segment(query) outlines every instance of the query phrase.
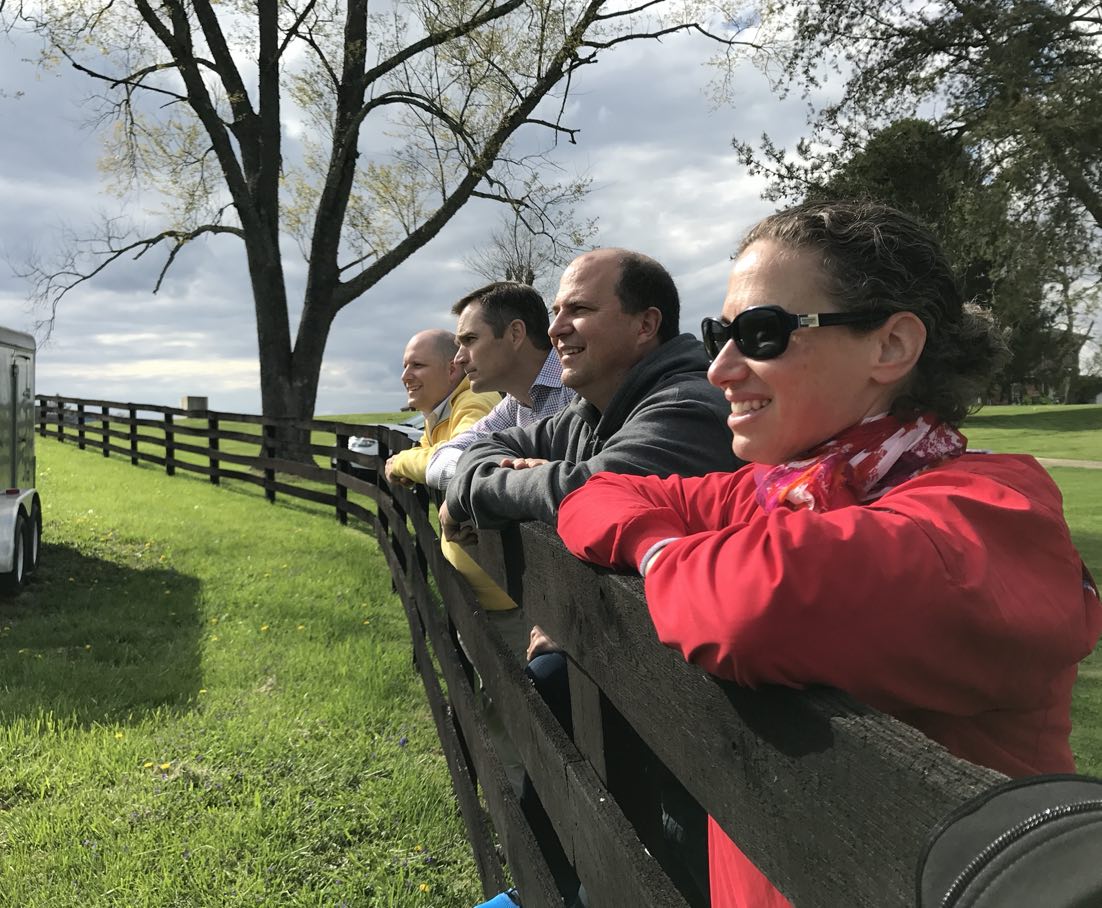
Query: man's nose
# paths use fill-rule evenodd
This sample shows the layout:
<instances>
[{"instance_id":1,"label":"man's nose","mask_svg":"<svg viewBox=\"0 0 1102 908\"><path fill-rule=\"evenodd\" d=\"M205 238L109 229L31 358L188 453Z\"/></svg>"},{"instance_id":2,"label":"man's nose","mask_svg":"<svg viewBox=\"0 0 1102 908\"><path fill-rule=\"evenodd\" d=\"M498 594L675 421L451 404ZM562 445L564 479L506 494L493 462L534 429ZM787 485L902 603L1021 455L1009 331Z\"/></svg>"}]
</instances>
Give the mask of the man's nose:
<instances>
[{"instance_id":1,"label":"man's nose","mask_svg":"<svg viewBox=\"0 0 1102 908\"><path fill-rule=\"evenodd\" d=\"M568 332L570 325L569 320L563 310L554 315L548 330L548 334L552 339L557 336Z\"/></svg>"}]
</instances>

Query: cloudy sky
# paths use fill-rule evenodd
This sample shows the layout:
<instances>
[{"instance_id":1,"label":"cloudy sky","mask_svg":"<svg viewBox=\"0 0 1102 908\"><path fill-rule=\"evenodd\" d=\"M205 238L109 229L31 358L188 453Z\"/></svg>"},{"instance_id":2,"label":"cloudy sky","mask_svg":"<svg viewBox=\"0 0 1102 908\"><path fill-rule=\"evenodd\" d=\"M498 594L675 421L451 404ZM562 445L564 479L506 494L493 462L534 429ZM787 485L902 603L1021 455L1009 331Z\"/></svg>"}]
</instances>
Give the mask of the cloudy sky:
<instances>
[{"instance_id":1,"label":"cloudy sky","mask_svg":"<svg viewBox=\"0 0 1102 908\"><path fill-rule=\"evenodd\" d=\"M683 329L695 331L701 316L717 312L723 297L729 255L743 230L774 207L760 198L761 184L742 172L731 148L731 137L754 138L766 129L778 141L793 142L803 122L801 102L774 99L764 78L749 65L740 68L733 103L714 109L707 95L709 44L701 38L671 38L662 42L625 45L579 73L567 110L566 124L580 129L577 146L560 147L553 159L569 172L591 176L593 189L578 214L599 219L596 245L633 247L662 261L675 277L683 297ZM70 294L61 304L52 338L39 350L37 391L90 398L176 405L183 394L208 395L212 409L259 413L260 402L254 315L239 242L227 237L192 245L180 256L158 294L151 293L164 254L155 252L149 261L120 263ZM88 82L70 70L41 73L28 61L34 46L22 38L0 40L0 257L0 325L30 332L37 316L27 304L28 285L13 273L31 254L49 255L66 229L84 233L97 213L117 210L118 201L104 192L96 164L101 149L96 135L83 127ZM438 237L336 318L323 366L317 410L318 414L395 410L405 401L398 380L402 350L411 332L430 326L453 327L450 303L483 281L463 264L464 255L486 240L499 215L496 205L469 205Z\"/></svg>"}]
</instances>

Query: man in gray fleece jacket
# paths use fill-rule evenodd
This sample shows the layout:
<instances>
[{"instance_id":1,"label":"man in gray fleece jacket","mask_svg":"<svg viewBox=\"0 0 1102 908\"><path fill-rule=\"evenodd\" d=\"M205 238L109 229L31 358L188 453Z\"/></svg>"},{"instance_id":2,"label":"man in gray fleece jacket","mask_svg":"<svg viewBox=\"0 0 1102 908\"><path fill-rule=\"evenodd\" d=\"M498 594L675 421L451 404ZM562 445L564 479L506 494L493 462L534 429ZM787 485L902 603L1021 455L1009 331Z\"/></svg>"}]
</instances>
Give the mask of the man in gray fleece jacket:
<instances>
[{"instance_id":1,"label":"man in gray fleece jacket","mask_svg":"<svg viewBox=\"0 0 1102 908\"><path fill-rule=\"evenodd\" d=\"M578 394L561 412L525 427L496 432L470 445L459 461L439 517L444 534L462 542L461 522L472 521L476 527L497 528L516 520L540 520L555 525L561 500L598 472L694 476L741 467L731 450L731 434L725 422L729 409L720 390L707 384L707 358L699 339L677 332L681 306L671 276L657 261L623 249L599 249L576 258L563 273L552 309L554 319L548 332L562 362L562 384ZM526 671L565 729L571 729L570 700L565 661L548 635L533 627L527 658L543 654ZM527 784L520 801L567 905L582 905L577 879L534 792ZM704 814L691 822L680 812L671 822L679 828L693 827L703 856Z\"/></svg>"},{"instance_id":2,"label":"man in gray fleece jacket","mask_svg":"<svg viewBox=\"0 0 1102 908\"><path fill-rule=\"evenodd\" d=\"M651 258L621 249L602 249L579 256L565 269L553 307L554 318L548 332L562 363L562 383L579 395L564 410L529 426L497 432L472 444L460 458L439 517L444 535L463 542L463 521L488 529L536 518L554 526L561 499L600 471L648 475L693 475L733 470L742 464L732 454L726 420L729 409L720 390L707 383L708 361L700 340L678 332L679 297L669 272ZM571 723L565 661L552 640L537 627L533 629L527 658L543 653L526 671L563 726L569 730ZM567 904L577 904L578 881L529 785L521 802ZM701 814L693 825L703 843L704 818ZM688 821L679 814L673 824L686 827Z\"/></svg>"},{"instance_id":3,"label":"man in gray fleece jacket","mask_svg":"<svg viewBox=\"0 0 1102 908\"><path fill-rule=\"evenodd\" d=\"M462 539L459 524L469 521L482 528L498 528L511 522L538 519L554 526L560 501L598 471L649 475L693 475L733 470L742 464L733 456L725 420L729 409L720 390L707 383L708 362L701 343L689 334L678 334L679 302L676 286L664 268L650 257L620 249L601 249L578 256L564 272L553 307L553 321L548 332L563 364L562 382L579 396L559 413L530 426L496 433L471 445L460 460L440 519L445 533Z\"/></svg>"}]
</instances>

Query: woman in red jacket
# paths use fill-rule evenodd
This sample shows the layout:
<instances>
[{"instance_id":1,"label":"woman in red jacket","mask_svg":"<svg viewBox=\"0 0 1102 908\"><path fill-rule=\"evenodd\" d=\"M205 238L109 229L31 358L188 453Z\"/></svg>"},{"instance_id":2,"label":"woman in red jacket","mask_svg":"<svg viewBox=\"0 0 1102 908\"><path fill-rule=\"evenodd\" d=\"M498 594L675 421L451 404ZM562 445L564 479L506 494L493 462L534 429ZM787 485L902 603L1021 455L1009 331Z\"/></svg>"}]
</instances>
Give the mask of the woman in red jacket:
<instances>
[{"instance_id":1,"label":"woman in red jacket","mask_svg":"<svg viewBox=\"0 0 1102 908\"><path fill-rule=\"evenodd\" d=\"M947 260L933 236L901 212L869 203L811 203L771 216L750 230L733 265L721 319L704 319L702 337L713 362L708 376L728 399L734 453L751 463L737 472L690 479L597 475L560 505L558 530L569 549L587 561L643 574L650 613L662 641L717 676L744 684L829 685L915 726L958 756L1014 776L1074 770L1069 743L1071 694L1078 662L1093 650L1102 622L1098 595L1070 540L1057 487L1031 456L968 453L958 426L984 388L1004 348L986 313L963 301ZM769 908L788 904L713 822L709 845L713 908Z\"/></svg>"}]
</instances>

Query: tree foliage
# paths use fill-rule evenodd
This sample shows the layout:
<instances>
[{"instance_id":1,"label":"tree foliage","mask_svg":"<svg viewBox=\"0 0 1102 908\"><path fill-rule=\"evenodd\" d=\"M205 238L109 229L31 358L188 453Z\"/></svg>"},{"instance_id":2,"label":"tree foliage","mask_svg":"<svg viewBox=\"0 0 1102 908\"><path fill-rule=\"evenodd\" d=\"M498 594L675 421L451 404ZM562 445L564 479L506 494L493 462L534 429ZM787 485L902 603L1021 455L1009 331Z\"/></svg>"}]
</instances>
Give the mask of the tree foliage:
<instances>
[{"instance_id":1,"label":"tree foliage","mask_svg":"<svg viewBox=\"0 0 1102 908\"><path fill-rule=\"evenodd\" d=\"M800 91L810 100L834 94L836 101L809 106L808 133L791 155L766 134L756 146L739 138L734 143L744 164L771 179L766 197L798 199L832 184L841 192L840 173L878 198L904 198L903 205L934 226L957 252L976 257L999 291L993 300L1017 331L1016 342L1029 346L1058 328L1065 353L1021 350L1018 366L1032 359L1031 376L1045 383L1076 369L1077 352L1091 331L1098 302L1098 261L1102 224L1102 3L1073 0L932 0L917 4L904 0L764 0L759 40L771 50L763 60L780 92ZM909 149L893 170L881 159L884 145ZM870 164L886 185L873 186L860 171ZM931 128L892 126L902 120L914 125L917 112L925 116ZM875 135L882 137L881 148L865 154Z\"/></svg>"},{"instance_id":2,"label":"tree foliage","mask_svg":"<svg viewBox=\"0 0 1102 908\"><path fill-rule=\"evenodd\" d=\"M416 0L370 8L366 0L162 0L120 4L105 0L0 0L0 25L35 31L44 40L43 62L69 64L98 85L95 115L108 144L102 168L117 191L154 190L162 205L149 225L112 220L70 245L60 263L34 263L28 272L38 300L53 314L67 292L121 259L163 250L161 280L185 246L215 234L240 241L248 264L258 331L262 401L265 414L303 416L313 412L323 352L335 315L433 238L470 198L502 201L544 231L553 232L548 201L570 199L572 186L543 183L545 155L558 141L575 141L577 132L562 120L573 74L618 44L696 29L731 47L738 43L726 26L714 35L701 24L693 3L653 0L627 6L603 0ZM308 264L301 319L292 333L284 258L294 246L295 242Z\"/></svg>"},{"instance_id":3,"label":"tree foliage","mask_svg":"<svg viewBox=\"0 0 1102 908\"><path fill-rule=\"evenodd\" d=\"M988 179L999 179L1035 204L1049 205L1072 198L1098 227L1102 219L1102 3L1079 0L933 0L916 4L906 0L767 0L762 15L764 41L772 47L768 67L784 90L818 91L831 81L843 83L841 98L816 110L811 117L812 136L803 149L810 151L816 143L857 145L875 129L922 111L935 111L934 121L944 133L958 136L970 147Z\"/></svg>"}]
</instances>

